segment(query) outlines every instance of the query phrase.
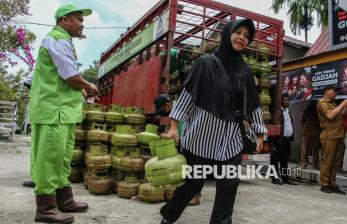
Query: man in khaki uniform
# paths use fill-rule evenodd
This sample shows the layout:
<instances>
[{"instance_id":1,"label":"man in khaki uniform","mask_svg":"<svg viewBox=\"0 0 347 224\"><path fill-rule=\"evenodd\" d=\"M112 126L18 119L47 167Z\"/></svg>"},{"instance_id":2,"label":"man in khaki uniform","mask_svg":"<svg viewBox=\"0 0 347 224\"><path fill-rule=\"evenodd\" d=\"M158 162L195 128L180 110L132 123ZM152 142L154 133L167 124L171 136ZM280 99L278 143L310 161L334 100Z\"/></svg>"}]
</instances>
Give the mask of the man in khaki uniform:
<instances>
[{"instance_id":1,"label":"man in khaki uniform","mask_svg":"<svg viewBox=\"0 0 347 224\"><path fill-rule=\"evenodd\" d=\"M329 85L324 88L324 96L319 102L317 106L317 110L321 128L320 140L322 145L322 158L320 170L320 177L321 191L326 193L330 193L347 194L339 188L336 184L336 176L340 162L341 162L343 149L344 146L343 141L344 136L343 115L346 113L347 99L337 106L334 101L336 97L337 93L336 87Z\"/></svg>"}]
</instances>

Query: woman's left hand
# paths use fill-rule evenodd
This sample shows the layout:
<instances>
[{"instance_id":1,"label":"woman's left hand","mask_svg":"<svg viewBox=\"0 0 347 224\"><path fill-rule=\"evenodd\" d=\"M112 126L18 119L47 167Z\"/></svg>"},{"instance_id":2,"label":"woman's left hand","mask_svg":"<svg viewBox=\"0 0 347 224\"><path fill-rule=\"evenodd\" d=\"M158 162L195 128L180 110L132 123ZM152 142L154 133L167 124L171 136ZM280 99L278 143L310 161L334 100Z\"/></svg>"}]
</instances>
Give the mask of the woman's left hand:
<instances>
[{"instance_id":1,"label":"woman's left hand","mask_svg":"<svg viewBox=\"0 0 347 224\"><path fill-rule=\"evenodd\" d=\"M261 149L262 151L263 146L264 136L262 135L263 136L258 136L257 138L257 142L256 153L260 153Z\"/></svg>"}]
</instances>

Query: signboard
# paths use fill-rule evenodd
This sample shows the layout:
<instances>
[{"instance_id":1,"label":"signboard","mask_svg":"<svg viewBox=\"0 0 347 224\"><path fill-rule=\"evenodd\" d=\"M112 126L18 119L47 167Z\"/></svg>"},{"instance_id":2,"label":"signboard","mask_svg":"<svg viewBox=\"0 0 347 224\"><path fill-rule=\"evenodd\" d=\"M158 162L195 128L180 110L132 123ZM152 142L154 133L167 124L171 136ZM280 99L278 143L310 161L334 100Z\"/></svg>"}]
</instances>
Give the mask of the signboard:
<instances>
[{"instance_id":1,"label":"signboard","mask_svg":"<svg viewBox=\"0 0 347 224\"><path fill-rule=\"evenodd\" d=\"M335 85L343 88L338 91L338 94L347 94L347 59L341 59L343 60L334 61L327 63L312 66L298 69L286 72L282 74L282 94L285 93L289 95L292 101L299 101L303 100L316 99L322 97L324 93L324 86L329 85Z\"/></svg>"},{"instance_id":2,"label":"signboard","mask_svg":"<svg viewBox=\"0 0 347 224\"><path fill-rule=\"evenodd\" d=\"M347 1L345 0L329 0L329 21L330 41L331 49L333 50L347 46Z\"/></svg>"},{"instance_id":3,"label":"signboard","mask_svg":"<svg viewBox=\"0 0 347 224\"><path fill-rule=\"evenodd\" d=\"M169 21L169 10L166 11L152 23L143 30L121 48L117 51L108 59L104 63L100 65L98 77L100 78L128 59L130 58L149 45L159 38L168 31Z\"/></svg>"}]
</instances>

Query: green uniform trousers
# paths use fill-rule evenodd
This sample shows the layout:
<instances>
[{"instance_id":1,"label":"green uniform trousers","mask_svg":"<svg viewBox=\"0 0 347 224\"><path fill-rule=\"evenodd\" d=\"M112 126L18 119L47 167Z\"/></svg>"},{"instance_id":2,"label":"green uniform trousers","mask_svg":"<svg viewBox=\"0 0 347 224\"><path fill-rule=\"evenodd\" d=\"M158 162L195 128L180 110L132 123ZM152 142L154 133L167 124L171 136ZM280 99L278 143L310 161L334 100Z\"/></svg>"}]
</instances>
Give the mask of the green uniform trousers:
<instances>
[{"instance_id":1,"label":"green uniform trousers","mask_svg":"<svg viewBox=\"0 0 347 224\"><path fill-rule=\"evenodd\" d=\"M36 185L34 192L37 194L55 194L56 189L59 189L70 185L68 178L71 172L71 168L70 165L72 157L72 153L74 146L76 124L37 124L31 123L32 132L31 153L31 176Z\"/></svg>"}]
</instances>

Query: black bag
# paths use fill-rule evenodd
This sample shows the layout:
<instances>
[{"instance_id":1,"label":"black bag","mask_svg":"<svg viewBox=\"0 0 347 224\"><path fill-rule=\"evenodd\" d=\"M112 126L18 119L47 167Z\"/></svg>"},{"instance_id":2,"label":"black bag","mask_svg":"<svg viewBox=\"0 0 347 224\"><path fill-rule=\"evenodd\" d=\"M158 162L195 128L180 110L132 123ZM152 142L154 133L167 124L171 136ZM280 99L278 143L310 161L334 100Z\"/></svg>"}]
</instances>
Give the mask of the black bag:
<instances>
[{"instance_id":1,"label":"black bag","mask_svg":"<svg viewBox=\"0 0 347 224\"><path fill-rule=\"evenodd\" d=\"M236 119L239 125L241 133L243 144L242 153L245 154L252 154L256 152L257 142L257 137L256 135L251 128L251 125L247 119L246 114L245 108L246 102L246 93L243 98L243 110L238 110L234 111ZM213 59L221 68L223 73L227 76L228 76L223 64L221 62L218 57L212 54L210 54L210 55ZM237 98L234 91L232 91L232 97L233 99L237 99Z\"/></svg>"},{"instance_id":2,"label":"black bag","mask_svg":"<svg viewBox=\"0 0 347 224\"><path fill-rule=\"evenodd\" d=\"M257 138L255 134L251 128L251 126L247 119L244 118L241 111L235 111L235 115L240 114L242 115L237 119L240 128L243 144L242 154L252 154L256 152L257 142Z\"/></svg>"}]
</instances>

